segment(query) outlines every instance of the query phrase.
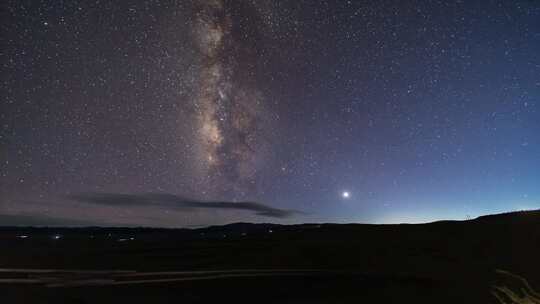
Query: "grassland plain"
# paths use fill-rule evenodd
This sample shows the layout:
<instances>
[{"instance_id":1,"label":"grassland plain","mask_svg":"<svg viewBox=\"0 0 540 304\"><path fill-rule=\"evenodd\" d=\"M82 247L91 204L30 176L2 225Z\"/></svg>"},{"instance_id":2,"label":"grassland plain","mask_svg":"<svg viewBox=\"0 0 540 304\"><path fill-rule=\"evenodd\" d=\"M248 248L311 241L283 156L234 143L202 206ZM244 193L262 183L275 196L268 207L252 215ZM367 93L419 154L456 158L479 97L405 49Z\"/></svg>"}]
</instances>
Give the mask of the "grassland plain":
<instances>
[{"instance_id":1,"label":"grassland plain","mask_svg":"<svg viewBox=\"0 0 540 304\"><path fill-rule=\"evenodd\" d=\"M292 225L254 224L241 223L197 229L98 228L33 228L5 227L0 230L0 269L0 280L19 279L35 279L34 283L0 283L0 296L12 303L205 303L220 301L247 303L360 303L367 301L382 303L498 303L523 298L524 278L532 292L540 285L540 210L487 216L467 221L445 221L423 224L381 225L347 224L314 224ZM52 287L43 283L43 278L60 282L82 282L92 280L99 282L123 280L111 275L110 271L132 271L142 278L161 281L116 285L99 284L59 285ZM162 281L173 276L172 272L199 271L197 275L180 274L189 277L209 277L195 280ZM78 273L51 272L47 275L25 272L24 269L82 270ZM224 272L249 270L269 275L215 275ZM283 275L287 271L300 271L295 275ZM103 272L89 275L88 270ZM18 273L8 269L23 269ZM217 272L209 276L207 271Z\"/></svg>"}]
</instances>

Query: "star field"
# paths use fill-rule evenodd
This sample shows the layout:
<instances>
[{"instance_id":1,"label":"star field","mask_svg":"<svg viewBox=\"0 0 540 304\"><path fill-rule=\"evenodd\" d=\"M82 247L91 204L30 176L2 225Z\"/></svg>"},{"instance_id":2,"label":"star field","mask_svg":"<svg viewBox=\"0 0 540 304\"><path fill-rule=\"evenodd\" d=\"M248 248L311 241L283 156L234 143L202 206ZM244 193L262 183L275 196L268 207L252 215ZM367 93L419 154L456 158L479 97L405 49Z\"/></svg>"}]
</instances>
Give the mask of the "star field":
<instances>
[{"instance_id":1,"label":"star field","mask_svg":"<svg viewBox=\"0 0 540 304\"><path fill-rule=\"evenodd\" d=\"M2 4L0 213L10 224L127 225L178 227L243 221L264 222L410 222L463 218L496 212L540 208L540 25L540 2L536 1L382 1L374 3L355 1L326 1L212 0L208 1L40 1L8 1Z\"/></svg>"}]
</instances>

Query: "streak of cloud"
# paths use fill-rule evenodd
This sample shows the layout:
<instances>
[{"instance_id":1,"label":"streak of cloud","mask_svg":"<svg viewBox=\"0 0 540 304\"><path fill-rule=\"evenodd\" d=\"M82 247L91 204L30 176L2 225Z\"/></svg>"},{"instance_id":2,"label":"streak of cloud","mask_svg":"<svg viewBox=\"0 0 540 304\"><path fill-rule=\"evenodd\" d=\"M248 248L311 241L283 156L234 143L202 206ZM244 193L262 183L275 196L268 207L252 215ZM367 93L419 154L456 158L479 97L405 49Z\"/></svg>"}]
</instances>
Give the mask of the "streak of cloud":
<instances>
[{"instance_id":1,"label":"streak of cloud","mask_svg":"<svg viewBox=\"0 0 540 304\"><path fill-rule=\"evenodd\" d=\"M171 194L154 193L138 194L104 193L81 193L69 196L70 199L80 202L98 205L125 207L142 206L148 207L148 206L174 209L178 210L199 209L241 210L254 212L256 215L277 218L286 218L302 212L294 210L281 209L272 207L256 202L237 202L215 201L200 201Z\"/></svg>"}]
</instances>

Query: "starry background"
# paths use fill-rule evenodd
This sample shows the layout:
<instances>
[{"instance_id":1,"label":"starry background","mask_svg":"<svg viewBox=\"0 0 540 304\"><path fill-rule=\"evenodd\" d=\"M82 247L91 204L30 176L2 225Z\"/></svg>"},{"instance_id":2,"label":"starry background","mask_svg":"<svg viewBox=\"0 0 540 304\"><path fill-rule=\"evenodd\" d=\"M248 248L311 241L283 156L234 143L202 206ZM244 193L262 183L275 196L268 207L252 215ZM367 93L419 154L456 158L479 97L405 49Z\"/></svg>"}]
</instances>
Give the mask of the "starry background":
<instances>
[{"instance_id":1,"label":"starry background","mask_svg":"<svg viewBox=\"0 0 540 304\"><path fill-rule=\"evenodd\" d=\"M237 221L294 223L301 222L357 222L378 223L417 222L444 219L462 219L483 214L540 207L540 1L336 1L210 0L198 1L3 1L1 12L2 62L0 152L0 225L135 225L177 227L227 223Z\"/></svg>"}]
</instances>

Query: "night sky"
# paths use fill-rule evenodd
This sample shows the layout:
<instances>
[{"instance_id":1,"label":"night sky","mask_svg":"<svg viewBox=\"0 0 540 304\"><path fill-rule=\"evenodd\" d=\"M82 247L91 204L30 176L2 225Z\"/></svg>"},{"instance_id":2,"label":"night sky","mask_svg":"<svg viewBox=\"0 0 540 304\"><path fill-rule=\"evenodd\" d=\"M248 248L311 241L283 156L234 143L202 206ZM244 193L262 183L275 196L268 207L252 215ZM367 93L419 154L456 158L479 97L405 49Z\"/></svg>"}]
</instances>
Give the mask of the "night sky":
<instances>
[{"instance_id":1,"label":"night sky","mask_svg":"<svg viewBox=\"0 0 540 304\"><path fill-rule=\"evenodd\" d=\"M272 0L142 1L84 1L3 1L1 5L1 41L0 225L100 225L190 227L241 221L287 223L316 222L396 223L468 218L490 213L540 208L540 1L276 1Z\"/></svg>"}]
</instances>

